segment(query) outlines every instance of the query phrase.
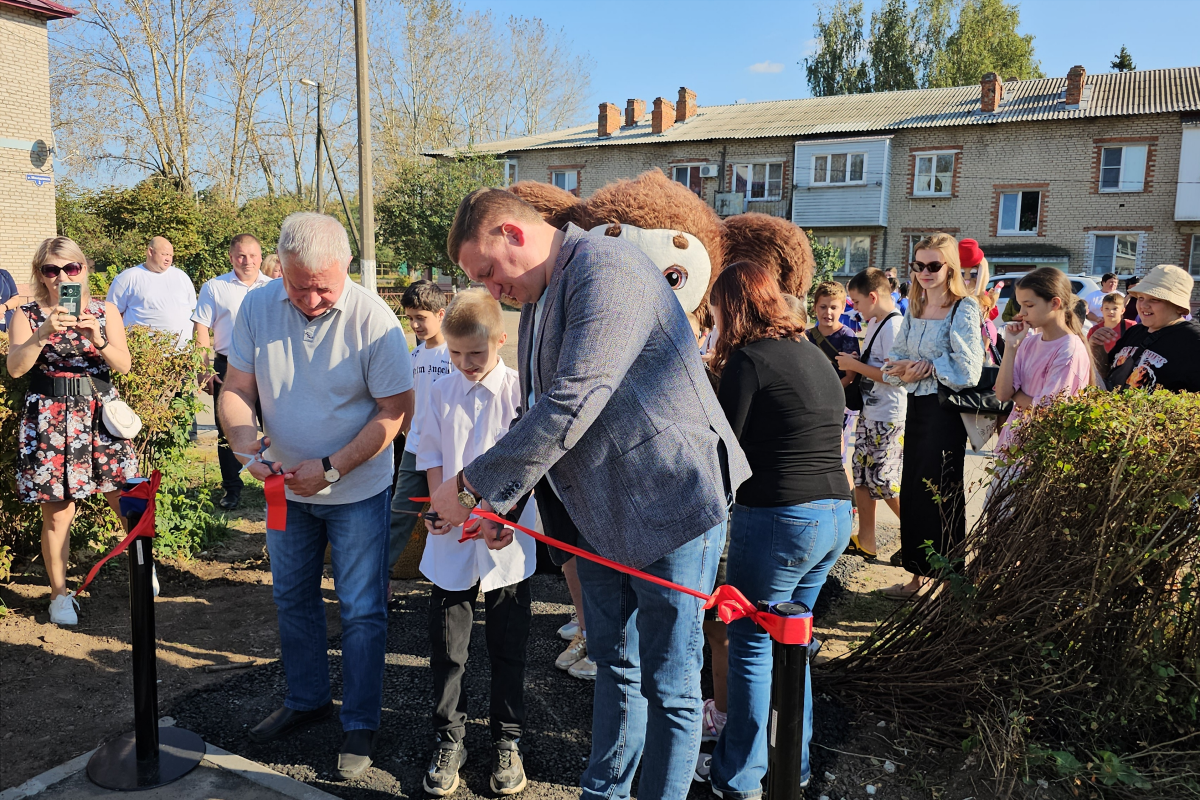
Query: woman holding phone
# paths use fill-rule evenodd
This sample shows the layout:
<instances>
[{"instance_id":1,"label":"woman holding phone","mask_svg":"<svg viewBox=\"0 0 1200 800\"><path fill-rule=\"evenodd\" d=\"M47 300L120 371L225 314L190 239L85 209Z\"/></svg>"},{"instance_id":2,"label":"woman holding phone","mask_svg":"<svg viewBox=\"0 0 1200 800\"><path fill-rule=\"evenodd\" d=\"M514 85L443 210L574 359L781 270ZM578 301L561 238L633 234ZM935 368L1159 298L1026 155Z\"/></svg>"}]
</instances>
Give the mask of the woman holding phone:
<instances>
[{"instance_id":1,"label":"woman holding phone","mask_svg":"<svg viewBox=\"0 0 1200 800\"><path fill-rule=\"evenodd\" d=\"M21 501L42 506L42 552L51 590L50 621L58 625L77 625L76 602L66 586L70 526L75 512L75 501L101 491L119 517L120 486L138 475L137 460L130 441L111 436L102 423L102 399L116 399L117 394L110 382L112 372L126 374L132 365L121 316L113 304L89 297L87 260L78 245L66 236L44 240L33 258L33 301L22 306L10 322L10 348L6 366L13 377L31 374L18 433L17 488Z\"/></svg>"}]
</instances>

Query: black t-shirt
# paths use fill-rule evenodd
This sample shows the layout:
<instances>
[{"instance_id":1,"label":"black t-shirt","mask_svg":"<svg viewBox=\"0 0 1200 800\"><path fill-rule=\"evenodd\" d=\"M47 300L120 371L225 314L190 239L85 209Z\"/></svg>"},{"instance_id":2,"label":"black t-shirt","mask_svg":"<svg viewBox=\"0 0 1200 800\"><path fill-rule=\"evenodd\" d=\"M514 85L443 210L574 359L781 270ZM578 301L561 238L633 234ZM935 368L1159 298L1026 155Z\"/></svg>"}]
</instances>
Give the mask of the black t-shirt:
<instances>
[{"instance_id":1,"label":"black t-shirt","mask_svg":"<svg viewBox=\"0 0 1200 800\"><path fill-rule=\"evenodd\" d=\"M1110 373L1109 385L1113 388L1135 388L1150 390L1161 388L1173 391L1200 392L1200 322L1194 320L1176 323L1152 333L1146 326L1139 324L1126 330L1109 353ZM1115 373L1121 387L1111 384ZM1126 362L1132 358L1137 359L1131 368Z\"/></svg>"},{"instance_id":2,"label":"black t-shirt","mask_svg":"<svg viewBox=\"0 0 1200 800\"><path fill-rule=\"evenodd\" d=\"M752 469L752 477L740 486L735 497L738 504L753 507L779 507L829 499L850 499L851 491L841 462L841 442L844 405L844 389L825 355L808 340L762 339L733 352L723 372L717 395Z\"/></svg>"}]
</instances>

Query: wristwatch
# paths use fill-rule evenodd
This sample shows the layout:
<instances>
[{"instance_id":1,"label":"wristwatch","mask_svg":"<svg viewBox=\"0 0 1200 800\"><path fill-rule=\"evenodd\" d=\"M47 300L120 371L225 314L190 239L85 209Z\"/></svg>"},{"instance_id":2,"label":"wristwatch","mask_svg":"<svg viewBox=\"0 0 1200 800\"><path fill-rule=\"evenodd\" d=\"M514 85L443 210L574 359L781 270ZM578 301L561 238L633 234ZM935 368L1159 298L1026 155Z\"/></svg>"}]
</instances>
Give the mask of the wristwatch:
<instances>
[{"instance_id":1,"label":"wristwatch","mask_svg":"<svg viewBox=\"0 0 1200 800\"><path fill-rule=\"evenodd\" d=\"M341 477L341 473L332 466L329 456L322 459L322 465L324 472L324 479L330 483L336 483Z\"/></svg>"},{"instance_id":2,"label":"wristwatch","mask_svg":"<svg viewBox=\"0 0 1200 800\"><path fill-rule=\"evenodd\" d=\"M476 495L466 487L464 474L461 469L456 477L458 493L457 497L460 505L467 509L474 509L482 497Z\"/></svg>"}]
</instances>

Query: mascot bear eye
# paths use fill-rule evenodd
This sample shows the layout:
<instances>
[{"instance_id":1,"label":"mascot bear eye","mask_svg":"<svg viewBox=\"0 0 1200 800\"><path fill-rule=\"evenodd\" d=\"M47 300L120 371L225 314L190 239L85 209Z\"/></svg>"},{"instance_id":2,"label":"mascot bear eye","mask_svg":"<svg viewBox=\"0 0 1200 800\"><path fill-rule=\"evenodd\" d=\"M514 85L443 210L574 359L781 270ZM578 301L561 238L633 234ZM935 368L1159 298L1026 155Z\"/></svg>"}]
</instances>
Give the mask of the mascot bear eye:
<instances>
[{"instance_id":1,"label":"mascot bear eye","mask_svg":"<svg viewBox=\"0 0 1200 800\"><path fill-rule=\"evenodd\" d=\"M687 270L681 266L677 265L673 265L663 270L663 274L669 285L673 290L679 290L686 284L688 276Z\"/></svg>"}]
</instances>

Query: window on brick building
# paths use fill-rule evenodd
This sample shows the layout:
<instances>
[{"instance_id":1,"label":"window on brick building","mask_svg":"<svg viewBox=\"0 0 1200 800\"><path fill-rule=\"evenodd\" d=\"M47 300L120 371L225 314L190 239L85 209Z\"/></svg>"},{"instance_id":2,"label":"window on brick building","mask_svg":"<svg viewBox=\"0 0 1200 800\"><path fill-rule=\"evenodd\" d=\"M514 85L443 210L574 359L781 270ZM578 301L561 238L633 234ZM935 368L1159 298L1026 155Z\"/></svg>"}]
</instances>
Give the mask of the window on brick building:
<instances>
[{"instance_id":1,"label":"window on brick building","mask_svg":"<svg viewBox=\"0 0 1200 800\"><path fill-rule=\"evenodd\" d=\"M783 162L758 164L738 164L733 167L733 191L744 195L747 200L778 200L782 198Z\"/></svg>"},{"instance_id":2,"label":"window on brick building","mask_svg":"<svg viewBox=\"0 0 1200 800\"><path fill-rule=\"evenodd\" d=\"M673 179L687 187L699 196L701 192L700 164L694 165L678 165L673 168Z\"/></svg>"},{"instance_id":3,"label":"window on brick building","mask_svg":"<svg viewBox=\"0 0 1200 800\"><path fill-rule=\"evenodd\" d=\"M1099 191L1104 192L1140 192L1144 190L1145 175L1148 149L1147 145L1132 145L1134 146L1102 147L1101 158L1100 182Z\"/></svg>"},{"instance_id":4,"label":"window on brick building","mask_svg":"<svg viewBox=\"0 0 1200 800\"><path fill-rule=\"evenodd\" d=\"M812 178L811 185L840 185L865 183L866 153L861 153L819 154L813 157Z\"/></svg>"},{"instance_id":5,"label":"window on brick building","mask_svg":"<svg viewBox=\"0 0 1200 800\"><path fill-rule=\"evenodd\" d=\"M552 171L552 184L557 187L576 194L578 190L578 173L576 170Z\"/></svg>"},{"instance_id":6,"label":"window on brick building","mask_svg":"<svg viewBox=\"0 0 1200 800\"><path fill-rule=\"evenodd\" d=\"M1092 274L1099 275L1109 272L1120 274L1133 274L1136 267L1140 234L1134 233L1100 234L1094 235Z\"/></svg>"},{"instance_id":7,"label":"window on brick building","mask_svg":"<svg viewBox=\"0 0 1200 800\"><path fill-rule=\"evenodd\" d=\"M1023 191L1000 194L999 205L998 235L1035 235L1038 230L1041 195L1040 191Z\"/></svg>"},{"instance_id":8,"label":"window on brick building","mask_svg":"<svg viewBox=\"0 0 1200 800\"><path fill-rule=\"evenodd\" d=\"M928 196L951 195L955 153L935 153L926 155L917 155L915 163L913 194Z\"/></svg>"},{"instance_id":9,"label":"window on brick building","mask_svg":"<svg viewBox=\"0 0 1200 800\"><path fill-rule=\"evenodd\" d=\"M817 236L818 240L821 244L838 248L842 257L842 268L835 274L842 275L853 275L869 266L871 241L870 236Z\"/></svg>"},{"instance_id":10,"label":"window on brick building","mask_svg":"<svg viewBox=\"0 0 1200 800\"><path fill-rule=\"evenodd\" d=\"M1189 270L1190 274L1195 277L1200 277L1200 234L1192 234L1191 239Z\"/></svg>"},{"instance_id":11,"label":"window on brick building","mask_svg":"<svg viewBox=\"0 0 1200 800\"><path fill-rule=\"evenodd\" d=\"M504 174L504 186L509 186L518 181L518 164L516 160L512 159L508 159L503 162Z\"/></svg>"}]
</instances>

